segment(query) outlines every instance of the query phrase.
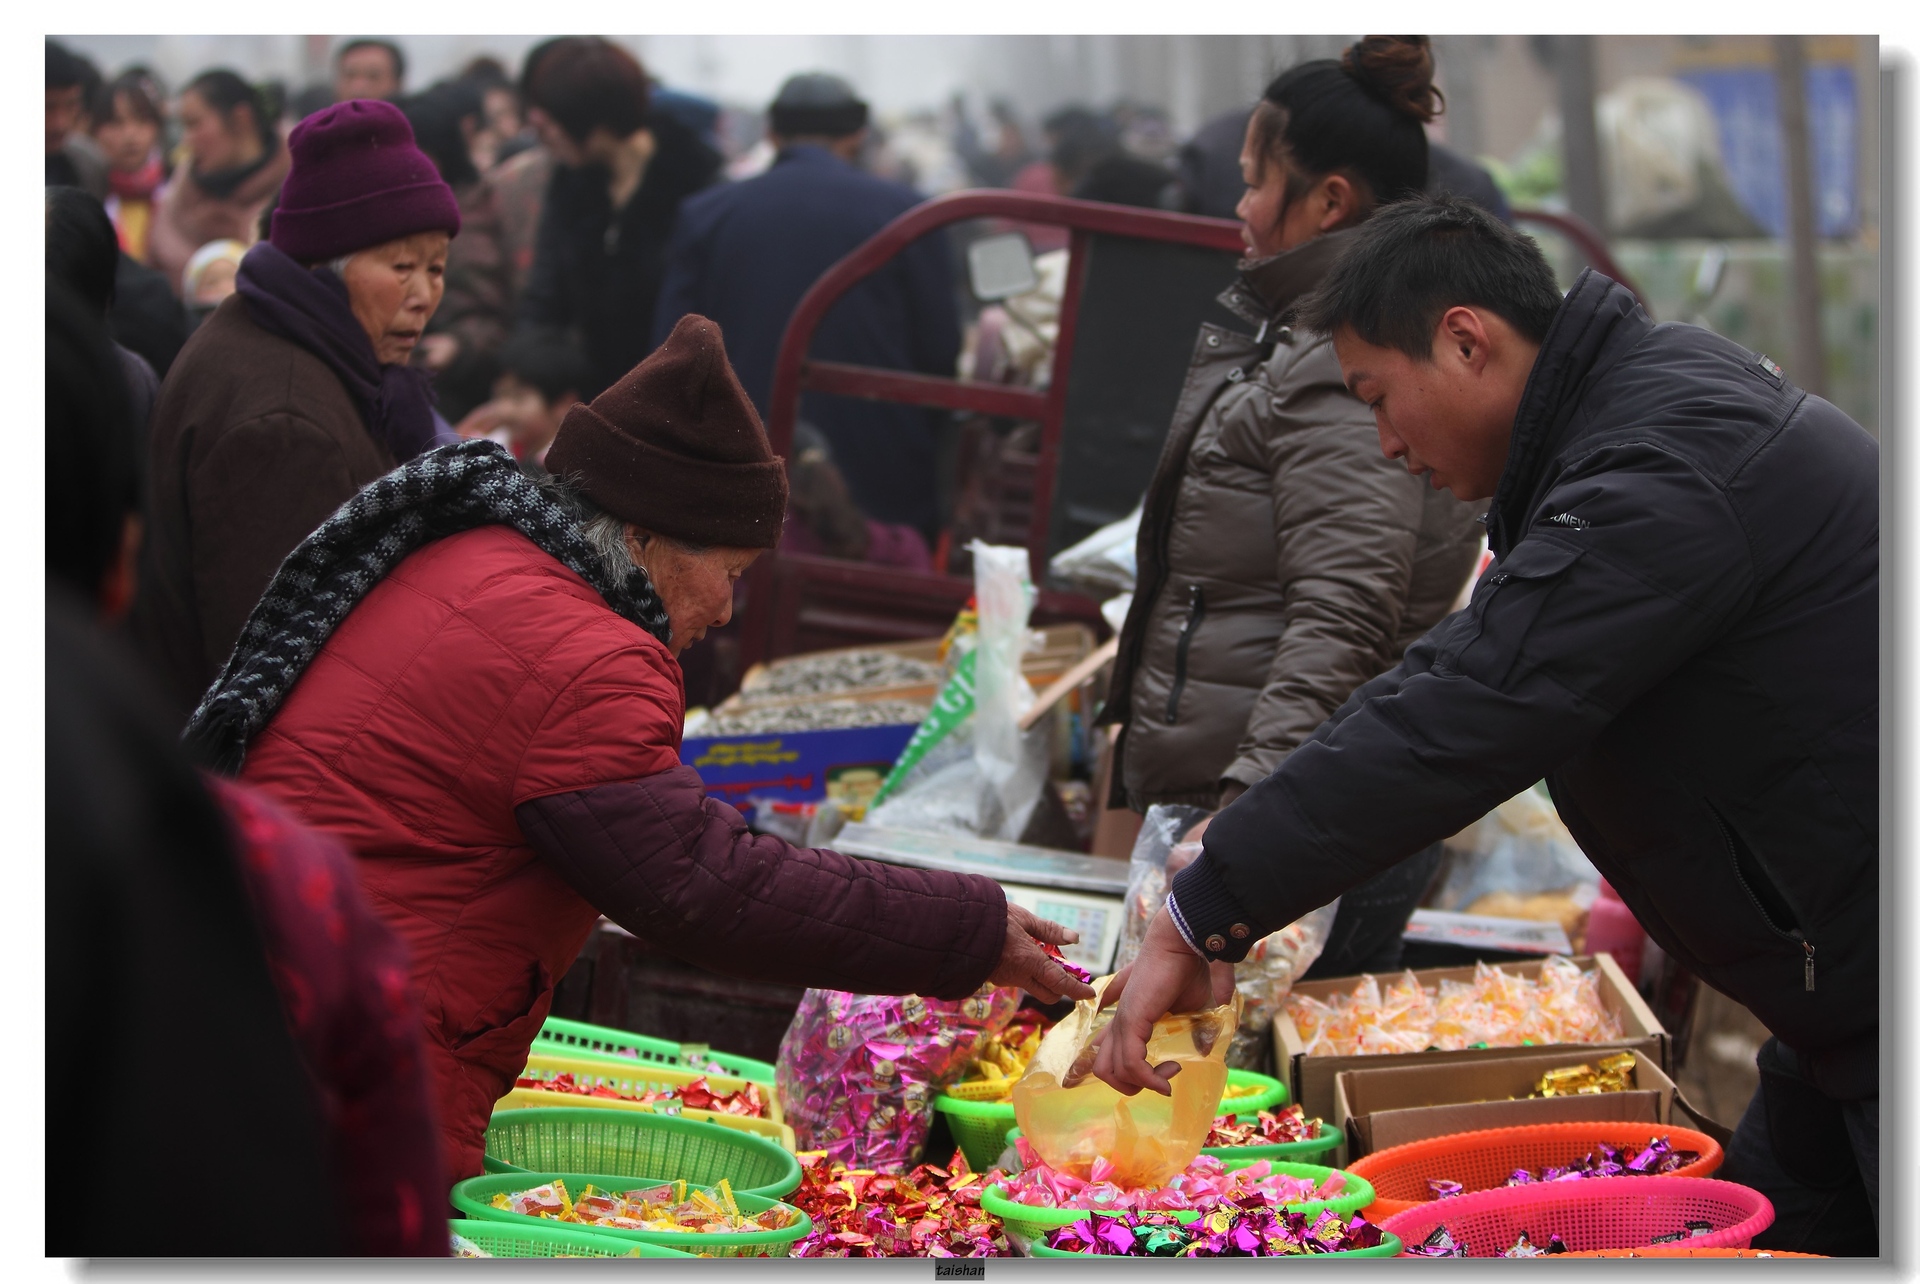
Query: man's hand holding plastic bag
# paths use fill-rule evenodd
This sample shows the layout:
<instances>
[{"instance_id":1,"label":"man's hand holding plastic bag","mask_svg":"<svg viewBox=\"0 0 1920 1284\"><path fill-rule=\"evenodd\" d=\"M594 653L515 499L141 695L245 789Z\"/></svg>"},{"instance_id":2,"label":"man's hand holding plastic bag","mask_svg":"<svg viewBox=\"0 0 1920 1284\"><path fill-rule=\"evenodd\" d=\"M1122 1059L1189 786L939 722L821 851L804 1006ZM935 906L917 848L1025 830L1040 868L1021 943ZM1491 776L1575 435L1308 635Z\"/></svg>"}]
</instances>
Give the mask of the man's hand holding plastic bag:
<instances>
[{"instance_id":1,"label":"man's hand holding plastic bag","mask_svg":"<svg viewBox=\"0 0 1920 1284\"><path fill-rule=\"evenodd\" d=\"M1171 1076L1178 1068L1171 1062L1152 1068L1146 1062L1146 1047L1156 1021L1171 1012L1194 1012L1228 1003L1234 994L1234 971L1231 963L1209 963L1186 944L1164 906L1151 922L1135 961L1116 975L1102 994L1102 1008L1118 1003L1115 1015L1098 1037L1099 1049L1093 1068L1096 1076L1121 1094L1131 1097L1143 1088L1171 1096Z\"/></svg>"}]
</instances>

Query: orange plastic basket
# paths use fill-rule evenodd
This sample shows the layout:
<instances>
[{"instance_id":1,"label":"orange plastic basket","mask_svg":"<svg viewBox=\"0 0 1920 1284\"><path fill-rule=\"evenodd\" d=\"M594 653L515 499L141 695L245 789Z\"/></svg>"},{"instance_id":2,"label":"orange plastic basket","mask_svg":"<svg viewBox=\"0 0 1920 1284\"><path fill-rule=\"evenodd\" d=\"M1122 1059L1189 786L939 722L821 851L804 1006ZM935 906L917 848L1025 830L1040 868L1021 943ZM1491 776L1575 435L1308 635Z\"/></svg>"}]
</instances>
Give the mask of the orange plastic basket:
<instances>
[{"instance_id":1,"label":"orange plastic basket","mask_svg":"<svg viewBox=\"0 0 1920 1284\"><path fill-rule=\"evenodd\" d=\"M1667 1137L1674 1149L1698 1152L1699 1160L1665 1176L1707 1177L1719 1168L1725 1156L1719 1144L1703 1133L1670 1125L1615 1122L1576 1122L1530 1125L1452 1134L1413 1142L1375 1152L1349 1164L1347 1169L1373 1183L1378 1198L1363 1214L1374 1223L1432 1199L1427 1183L1430 1178L1461 1182L1464 1193L1503 1187L1516 1169L1534 1171L1560 1166L1588 1155L1601 1142L1627 1152L1639 1150L1658 1137Z\"/></svg>"}]
</instances>

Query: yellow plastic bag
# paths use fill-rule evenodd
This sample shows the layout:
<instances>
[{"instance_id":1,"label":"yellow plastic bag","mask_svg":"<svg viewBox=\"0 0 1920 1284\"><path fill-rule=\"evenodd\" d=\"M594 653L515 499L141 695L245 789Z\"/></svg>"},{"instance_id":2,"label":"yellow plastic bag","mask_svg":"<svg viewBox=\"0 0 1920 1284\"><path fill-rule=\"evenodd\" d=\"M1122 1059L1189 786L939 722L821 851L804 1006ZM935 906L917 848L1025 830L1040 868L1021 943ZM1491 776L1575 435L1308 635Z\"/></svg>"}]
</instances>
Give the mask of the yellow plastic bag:
<instances>
[{"instance_id":1,"label":"yellow plastic bag","mask_svg":"<svg viewBox=\"0 0 1920 1284\"><path fill-rule=\"evenodd\" d=\"M1095 998L1082 1001L1048 1033L1013 1094L1017 1123L1032 1147L1052 1169L1089 1180L1096 1160L1104 1159L1114 1167L1109 1180L1128 1188L1161 1186L1180 1172L1200 1153L1227 1083L1226 1055L1237 1027L1242 999L1237 993L1230 1004L1196 1013L1167 1015L1155 1024L1147 1048L1147 1064L1178 1063L1170 1098L1145 1089L1129 1099L1090 1074L1097 1051L1092 1041L1111 1019L1114 1010L1095 1011L1111 976L1094 981Z\"/></svg>"}]
</instances>

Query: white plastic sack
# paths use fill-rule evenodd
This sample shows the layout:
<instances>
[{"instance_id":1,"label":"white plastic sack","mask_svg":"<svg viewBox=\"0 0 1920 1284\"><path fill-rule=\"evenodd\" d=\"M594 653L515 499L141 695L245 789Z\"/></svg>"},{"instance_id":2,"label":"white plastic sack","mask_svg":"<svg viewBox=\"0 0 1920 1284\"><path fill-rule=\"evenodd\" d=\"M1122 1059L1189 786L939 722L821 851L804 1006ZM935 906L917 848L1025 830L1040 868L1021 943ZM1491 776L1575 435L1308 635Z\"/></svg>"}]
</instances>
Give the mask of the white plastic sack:
<instances>
[{"instance_id":1,"label":"white plastic sack","mask_svg":"<svg viewBox=\"0 0 1920 1284\"><path fill-rule=\"evenodd\" d=\"M1093 592L1130 593L1136 585L1137 573L1136 550L1142 508L1137 506L1128 516L1101 528L1055 555L1049 564L1049 574L1053 579L1072 583Z\"/></svg>"},{"instance_id":2,"label":"white plastic sack","mask_svg":"<svg viewBox=\"0 0 1920 1284\"><path fill-rule=\"evenodd\" d=\"M1030 577L1028 552L1023 548L989 545L977 539L969 543L975 573L979 655L976 664L975 756L981 775L998 798L1001 824L989 837L1017 841L1041 795L1047 779L1048 747L1042 735L1021 732L1017 722L1037 698L1022 671L1021 660L1030 643L1028 624L1036 596Z\"/></svg>"},{"instance_id":3,"label":"white plastic sack","mask_svg":"<svg viewBox=\"0 0 1920 1284\"><path fill-rule=\"evenodd\" d=\"M973 557L978 625L974 674L975 709L960 732L948 737L950 755L931 752L892 796L871 812L869 823L932 832L961 833L1018 842L1045 788L1049 762L1049 730L1044 723L1025 733L1016 724L1037 697L1020 668L1032 637L1027 627L1035 597L1025 548L988 545L975 539L968 547Z\"/></svg>"},{"instance_id":4,"label":"white plastic sack","mask_svg":"<svg viewBox=\"0 0 1920 1284\"><path fill-rule=\"evenodd\" d=\"M1677 80L1661 77L1632 77L1599 98L1595 109L1606 181L1609 223L1614 228L1629 228L1694 206L1702 199L1704 175L1709 171L1724 172L1716 123L1710 106L1699 92Z\"/></svg>"},{"instance_id":5,"label":"white plastic sack","mask_svg":"<svg viewBox=\"0 0 1920 1284\"><path fill-rule=\"evenodd\" d=\"M1576 904L1590 904L1600 880L1599 873L1575 843L1547 796L1533 787L1508 800L1473 825L1447 840L1448 862L1433 908L1463 912L1483 897L1498 891L1519 897L1565 892Z\"/></svg>"}]
</instances>

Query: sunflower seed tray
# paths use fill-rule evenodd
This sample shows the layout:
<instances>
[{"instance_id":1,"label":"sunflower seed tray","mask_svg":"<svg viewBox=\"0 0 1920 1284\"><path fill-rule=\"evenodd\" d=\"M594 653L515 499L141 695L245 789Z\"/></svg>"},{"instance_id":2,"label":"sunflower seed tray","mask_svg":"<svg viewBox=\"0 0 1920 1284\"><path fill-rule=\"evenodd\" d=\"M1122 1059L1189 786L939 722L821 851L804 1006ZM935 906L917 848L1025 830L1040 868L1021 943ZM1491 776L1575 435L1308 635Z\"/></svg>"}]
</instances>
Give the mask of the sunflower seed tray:
<instances>
[{"instance_id":1,"label":"sunflower seed tray","mask_svg":"<svg viewBox=\"0 0 1920 1284\"><path fill-rule=\"evenodd\" d=\"M831 700L774 707L745 706L715 714L701 730L702 737L763 734L919 723L927 713L928 705L924 702L900 700Z\"/></svg>"},{"instance_id":2,"label":"sunflower seed tray","mask_svg":"<svg viewBox=\"0 0 1920 1284\"><path fill-rule=\"evenodd\" d=\"M795 658L770 666L741 690L741 701L759 702L769 699L896 686L937 685L945 678L941 666L884 651L870 649Z\"/></svg>"}]
</instances>

